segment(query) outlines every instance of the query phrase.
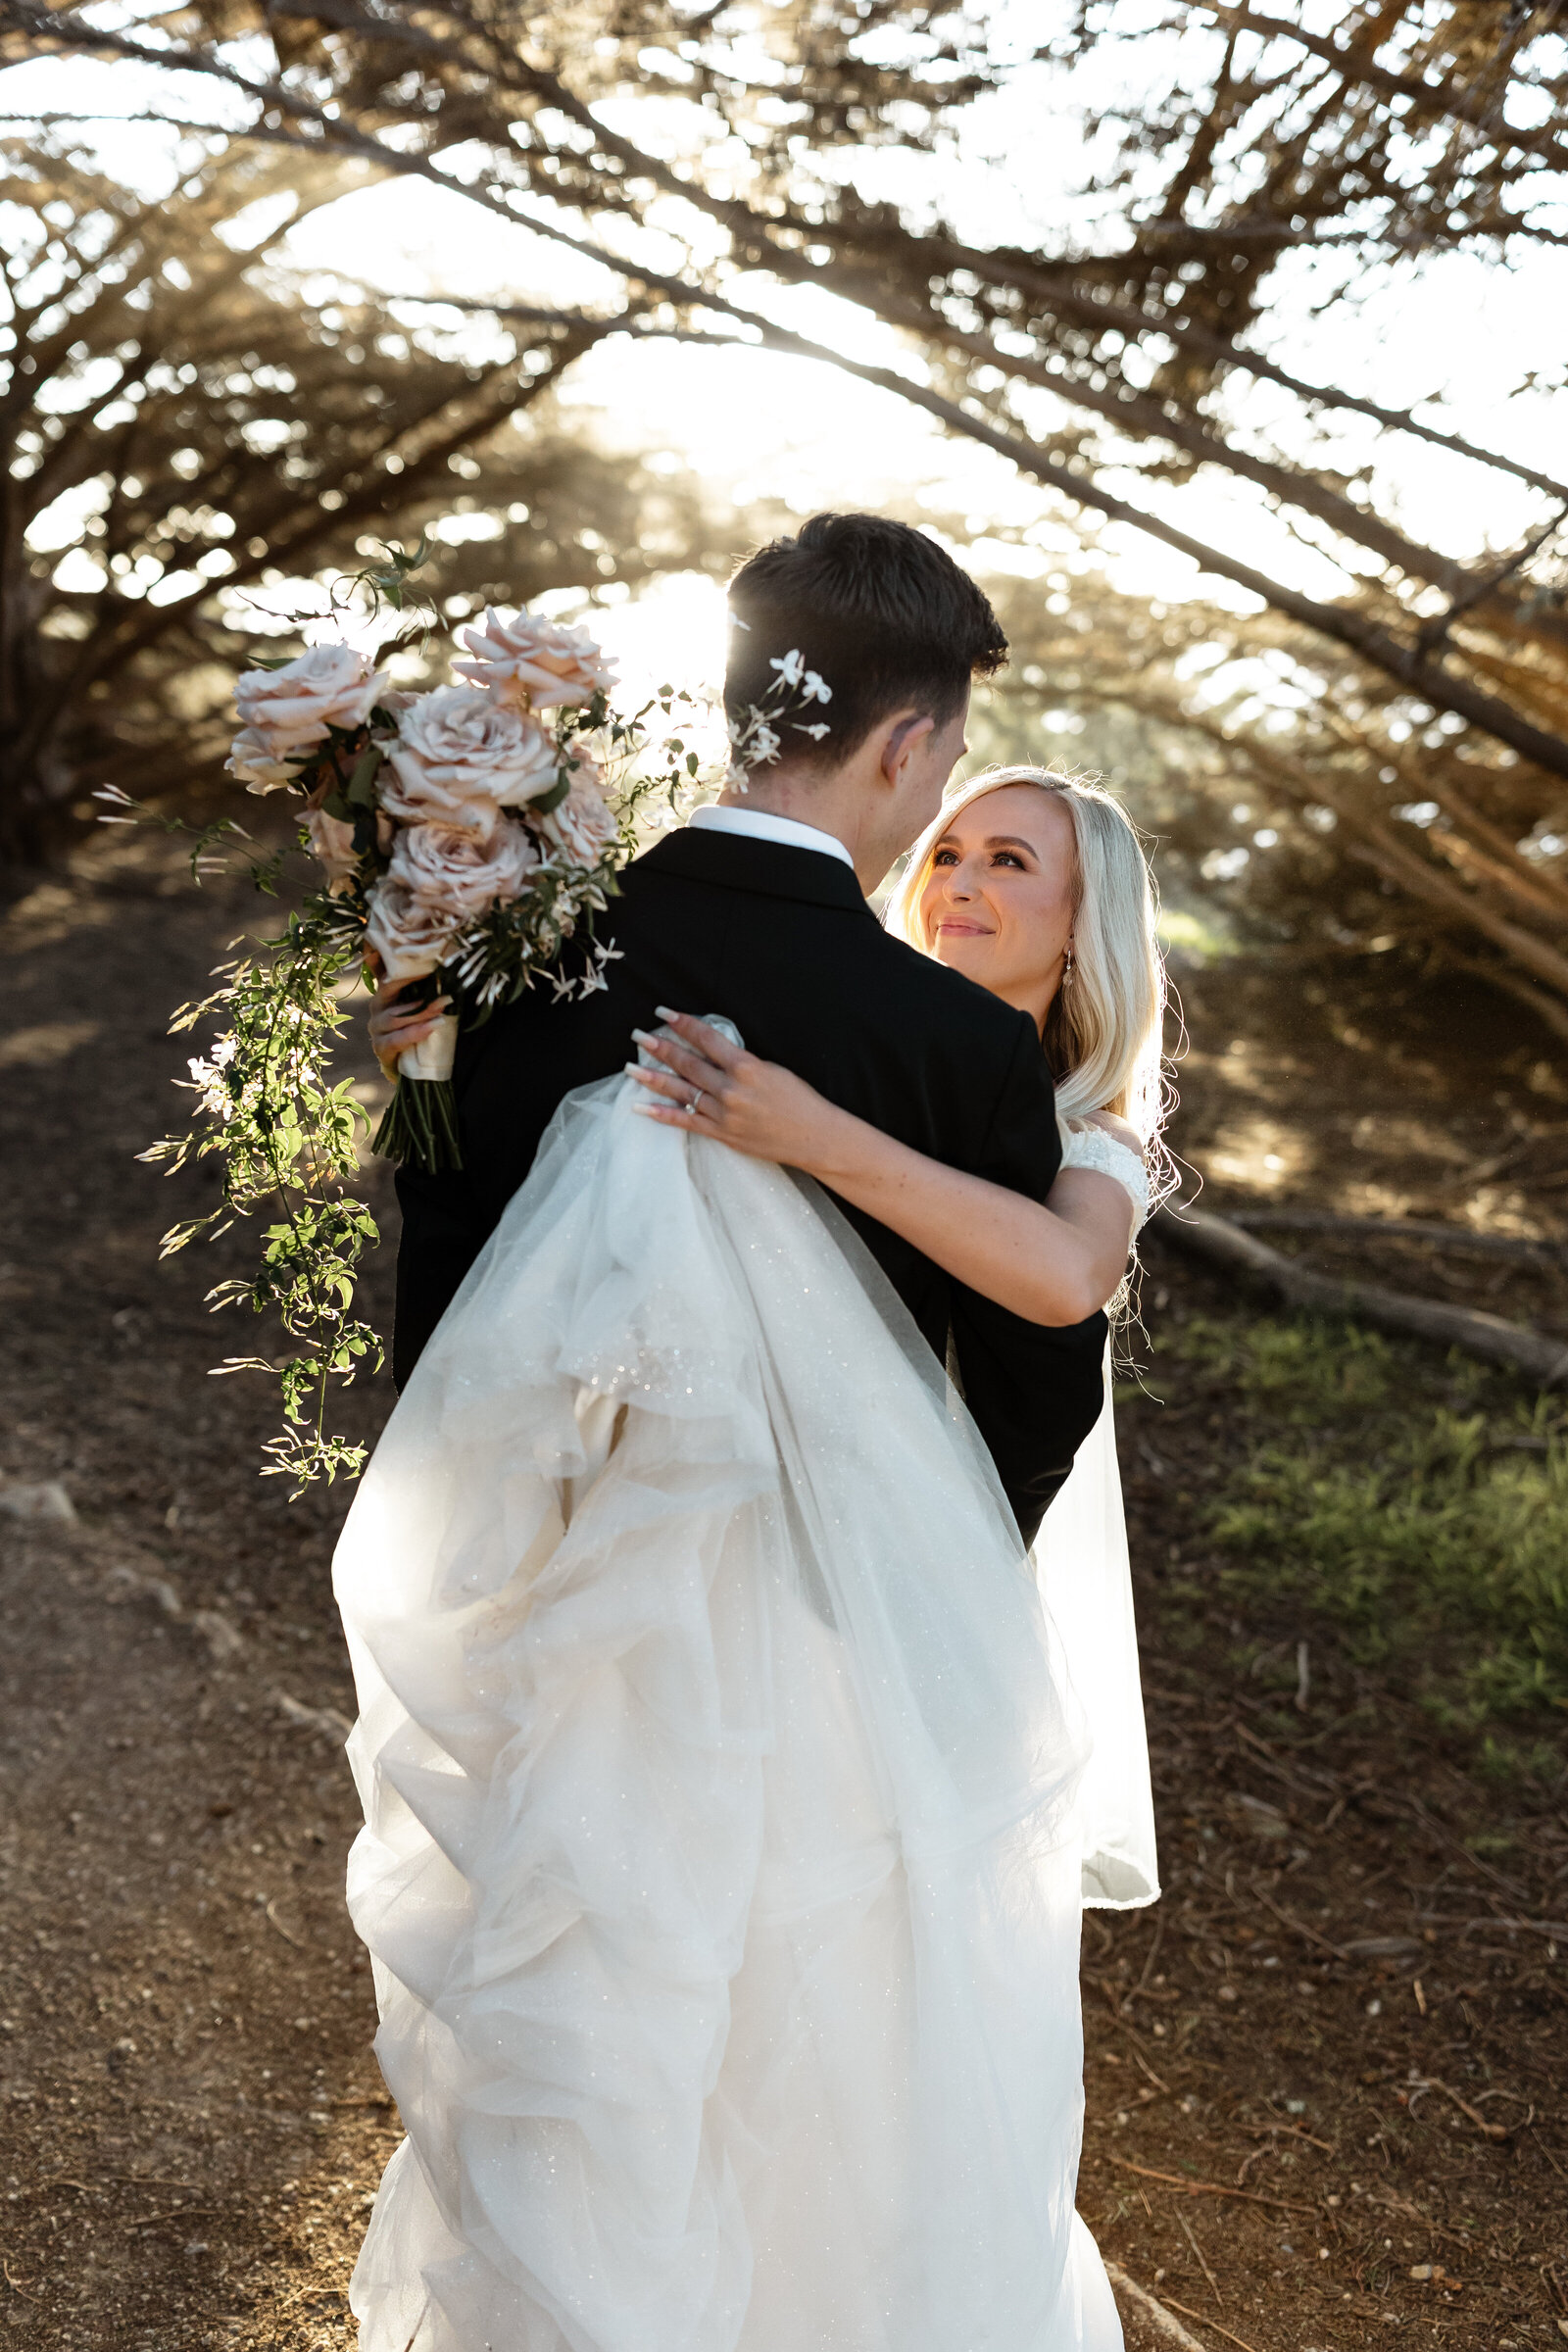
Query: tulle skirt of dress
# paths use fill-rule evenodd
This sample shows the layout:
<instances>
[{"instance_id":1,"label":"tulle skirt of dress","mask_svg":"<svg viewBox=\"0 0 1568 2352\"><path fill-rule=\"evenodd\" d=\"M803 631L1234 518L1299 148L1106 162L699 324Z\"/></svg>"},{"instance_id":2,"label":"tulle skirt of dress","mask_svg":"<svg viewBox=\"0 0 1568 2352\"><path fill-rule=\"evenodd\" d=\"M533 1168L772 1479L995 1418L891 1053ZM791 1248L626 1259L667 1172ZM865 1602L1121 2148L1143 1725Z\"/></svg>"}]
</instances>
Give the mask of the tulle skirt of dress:
<instances>
[{"instance_id":1,"label":"tulle skirt of dress","mask_svg":"<svg viewBox=\"0 0 1568 2352\"><path fill-rule=\"evenodd\" d=\"M386 2171L351 2288L365 2352L1113 2352L1122 2336L1099 2254L1073 2209L1082 2117L1079 1788L1085 1729L988 1457L940 1371L860 1247L812 1187L632 1114L626 1080L573 1096L402 1396L354 1504L335 1563L362 1708L350 1748L367 1820L350 1861L350 1908L375 1964L379 2058L408 2134Z\"/></svg>"}]
</instances>

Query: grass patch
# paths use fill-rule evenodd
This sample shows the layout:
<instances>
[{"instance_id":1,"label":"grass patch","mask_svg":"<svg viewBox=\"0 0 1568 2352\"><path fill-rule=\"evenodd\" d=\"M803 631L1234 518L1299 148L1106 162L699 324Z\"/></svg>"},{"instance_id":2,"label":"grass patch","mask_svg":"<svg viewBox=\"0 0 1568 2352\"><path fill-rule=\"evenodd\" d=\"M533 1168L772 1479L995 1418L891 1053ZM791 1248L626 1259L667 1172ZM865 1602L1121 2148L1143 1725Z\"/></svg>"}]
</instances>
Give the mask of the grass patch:
<instances>
[{"instance_id":1,"label":"grass patch","mask_svg":"<svg viewBox=\"0 0 1568 2352\"><path fill-rule=\"evenodd\" d=\"M1336 1626L1352 1660L1381 1670L1457 1727L1568 1708L1568 1427L1559 1398L1525 1399L1515 1385L1457 1355L1446 1361L1340 1322L1194 1318L1162 1336L1156 1354L1181 1363L1223 1412L1215 1480L1195 1503L1222 1561L1221 1586L1237 1596L1288 1593ZM1491 1742L1491 1769L1504 1776L1520 1750Z\"/></svg>"}]
</instances>

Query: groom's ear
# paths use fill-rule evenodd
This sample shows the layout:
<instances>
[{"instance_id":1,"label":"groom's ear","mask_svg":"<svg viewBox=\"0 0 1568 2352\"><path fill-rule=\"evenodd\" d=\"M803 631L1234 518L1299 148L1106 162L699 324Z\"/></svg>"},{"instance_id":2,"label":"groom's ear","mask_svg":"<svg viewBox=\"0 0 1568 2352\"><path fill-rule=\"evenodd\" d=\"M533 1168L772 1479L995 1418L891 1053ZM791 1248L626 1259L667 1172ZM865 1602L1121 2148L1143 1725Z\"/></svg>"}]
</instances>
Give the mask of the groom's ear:
<instances>
[{"instance_id":1,"label":"groom's ear","mask_svg":"<svg viewBox=\"0 0 1568 2352\"><path fill-rule=\"evenodd\" d=\"M895 716L886 728L880 760L882 772L890 783L896 780L904 761L935 729L935 718L928 712L907 711Z\"/></svg>"}]
</instances>

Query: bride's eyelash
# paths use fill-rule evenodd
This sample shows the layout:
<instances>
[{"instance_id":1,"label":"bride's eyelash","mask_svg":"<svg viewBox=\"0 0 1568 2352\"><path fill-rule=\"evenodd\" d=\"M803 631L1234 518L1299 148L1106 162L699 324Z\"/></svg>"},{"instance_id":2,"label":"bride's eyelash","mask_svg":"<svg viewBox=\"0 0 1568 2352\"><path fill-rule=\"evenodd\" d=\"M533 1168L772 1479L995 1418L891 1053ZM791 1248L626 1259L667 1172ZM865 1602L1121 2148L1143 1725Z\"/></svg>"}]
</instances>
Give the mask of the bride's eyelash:
<instances>
[{"instance_id":1,"label":"bride's eyelash","mask_svg":"<svg viewBox=\"0 0 1568 2352\"><path fill-rule=\"evenodd\" d=\"M951 849L940 849L933 853L932 869L946 865L954 865L960 861L957 853ZM1017 853L1010 851L1000 851L993 854L992 863L1007 862L1021 870L1025 870L1024 861Z\"/></svg>"}]
</instances>

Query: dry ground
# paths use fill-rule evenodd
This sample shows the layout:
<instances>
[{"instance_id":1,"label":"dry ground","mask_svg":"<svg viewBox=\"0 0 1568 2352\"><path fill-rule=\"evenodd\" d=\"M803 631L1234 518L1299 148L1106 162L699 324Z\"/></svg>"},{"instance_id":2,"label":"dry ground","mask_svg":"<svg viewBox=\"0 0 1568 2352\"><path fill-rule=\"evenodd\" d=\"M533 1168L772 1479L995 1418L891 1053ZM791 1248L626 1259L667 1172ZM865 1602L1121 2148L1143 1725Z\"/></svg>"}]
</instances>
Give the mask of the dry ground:
<instances>
[{"instance_id":1,"label":"dry ground","mask_svg":"<svg viewBox=\"0 0 1568 2352\"><path fill-rule=\"evenodd\" d=\"M0 1468L14 1481L62 1480L77 1519L4 1530L0 1856L0 2341L43 2352L348 2346L345 2285L365 2210L397 2132L370 2055L371 1986L339 1898L357 1805L339 1745L353 1697L328 1586L341 1491L293 1504L254 1473L270 1402L260 1385L206 1374L251 1335L208 1321L199 1295L222 1265L155 1261L156 1235L190 1200L130 1156L165 1126L179 1056L163 1024L251 914L128 865L34 892L9 918L0 1076L8 1179L0 1208ZM1154 1912L1089 1924L1085 1947L1089 2119L1081 2202L1108 2256L1212 2352L1339 2352L1385 2341L1537 2352L1568 2335L1568 2095L1563 2063L1568 1845L1559 1764L1483 1778L1476 1745L1261 1593L1235 1594L1205 1547L1202 1482L1227 1442L1225 1415L1170 1389L1122 1416L1167 1891ZM1526 1223L1559 1206L1563 1111L1540 1042L1467 1027L1462 1006L1397 1007L1399 1043L1320 975L1277 980L1233 965L1194 981L1186 1144L1224 1199L1279 1188L1303 1200ZM1150 1326L1236 1305L1157 1250L1152 1252ZM1308 1630L1313 1672L1304 1711L1255 1667ZM1129 2288L1124 2303L1135 2352L1169 2342ZM388 1394L372 1383L345 1408L372 1431ZM369 1285L385 1312L389 1251Z\"/></svg>"}]
</instances>

